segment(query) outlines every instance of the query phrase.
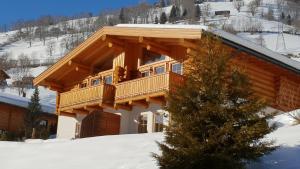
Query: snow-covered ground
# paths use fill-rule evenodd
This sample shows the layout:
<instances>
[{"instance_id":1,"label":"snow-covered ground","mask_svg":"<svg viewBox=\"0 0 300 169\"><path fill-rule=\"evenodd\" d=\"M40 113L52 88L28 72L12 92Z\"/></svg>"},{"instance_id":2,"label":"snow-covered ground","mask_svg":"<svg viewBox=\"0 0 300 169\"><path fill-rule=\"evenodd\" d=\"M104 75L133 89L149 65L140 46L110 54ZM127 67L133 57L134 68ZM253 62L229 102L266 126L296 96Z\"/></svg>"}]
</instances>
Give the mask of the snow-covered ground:
<instances>
[{"instance_id":1,"label":"snow-covered ground","mask_svg":"<svg viewBox=\"0 0 300 169\"><path fill-rule=\"evenodd\" d=\"M115 136L106 136L73 140L29 140L25 143L7 142L0 142L0 160L1 168L6 169L79 169L87 168L90 169L153 169L158 168L155 161L152 157L152 153L159 153L158 147L155 141L163 141L163 133L153 133L151 134L121 135ZM275 140L277 145L282 146L269 155L262 157L260 161L249 165L249 169L300 169L300 163L299 157L300 151L300 125L295 125L294 121L287 113L274 118L271 122L280 124L278 129L272 133L268 135L266 139Z\"/></svg>"}]
</instances>

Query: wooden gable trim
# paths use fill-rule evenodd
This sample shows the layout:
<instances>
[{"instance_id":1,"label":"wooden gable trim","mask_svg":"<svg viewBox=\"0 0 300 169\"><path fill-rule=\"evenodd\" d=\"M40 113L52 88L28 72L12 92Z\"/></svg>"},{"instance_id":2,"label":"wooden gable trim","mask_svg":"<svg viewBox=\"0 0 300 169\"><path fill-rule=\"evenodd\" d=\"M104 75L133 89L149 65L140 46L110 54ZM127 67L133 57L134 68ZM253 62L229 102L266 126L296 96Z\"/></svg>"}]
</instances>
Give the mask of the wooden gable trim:
<instances>
[{"instance_id":1,"label":"wooden gable trim","mask_svg":"<svg viewBox=\"0 0 300 169\"><path fill-rule=\"evenodd\" d=\"M73 59L83 51L87 50L88 46L102 39L102 41L107 39L106 35L129 36L138 37L142 36L142 37L165 38L176 38L197 39L201 38L202 31L198 29L192 29L184 30L177 28L178 29L162 28L157 28L153 29L147 28L136 28L116 27L104 27L98 31L65 56L61 59L55 64L49 68L33 80L34 85L45 85L44 80L45 79L54 72L56 71L64 65L68 64L69 61ZM115 46L118 48L124 46L118 41L114 40L110 42L109 41L108 46L110 47ZM167 29L169 33L164 33Z\"/></svg>"}]
</instances>

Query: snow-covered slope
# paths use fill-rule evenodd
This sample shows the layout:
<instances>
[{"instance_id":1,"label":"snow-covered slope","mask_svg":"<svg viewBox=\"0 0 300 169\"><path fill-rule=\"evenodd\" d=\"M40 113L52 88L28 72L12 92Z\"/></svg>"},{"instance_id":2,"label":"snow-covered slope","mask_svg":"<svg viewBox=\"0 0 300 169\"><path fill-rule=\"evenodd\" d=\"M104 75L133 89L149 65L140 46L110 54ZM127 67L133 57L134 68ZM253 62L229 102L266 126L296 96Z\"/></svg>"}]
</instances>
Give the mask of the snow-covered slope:
<instances>
[{"instance_id":1,"label":"snow-covered slope","mask_svg":"<svg viewBox=\"0 0 300 169\"><path fill-rule=\"evenodd\" d=\"M288 32L294 32L296 31L294 27L284 24L279 23L276 21L269 21L261 17L261 13L267 14L269 7L276 8L276 4L277 0L262 0L262 6L257 10L257 14L253 17L249 12L246 6L251 0L245 0L245 6L241 7L241 12L238 12L234 7L233 2L207 2L200 5L202 9L205 5L209 5L209 15L206 19L206 25L213 25L221 29L224 24L231 24L235 30L239 32L237 35L243 38L250 40L276 52L287 55L292 54L299 57L292 58L300 62L300 35L291 34L286 33L282 36L278 36L279 27L283 26L283 31ZM39 37L33 38L31 48L27 39L12 40L18 33L18 31L12 31L4 33L0 33L0 56L5 53L9 55L9 59L17 59L22 54L26 55L31 59L39 62L40 63L44 63L51 59L55 60L63 56L70 50L71 43L72 43L82 36L85 38L92 32L81 33L63 34L57 37L47 37L44 43ZM55 27L63 29L64 25L68 25L70 29L78 30L87 24L87 18L77 19L64 22L49 26L48 31ZM44 88L40 88L41 92L41 100L47 102L55 103L55 93ZM169 16L172 6L168 6L163 8L154 8L149 10L149 18L154 18L164 12ZM260 26L260 30L264 33L249 33L249 24L255 24ZM30 74L35 77L44 70L47 68L45 67L39 67L30 69ZM230 16L215 16L215 11L226 11L226 10L230 11ZM17 89L10 87L1 91L3 92L18 95ZM97 17L92 17L89 22L91 25L96 22ZM28 89L26 97L30 97L33 91L32 89ZM52 54L50 57L49 44L52 44ZM9 75L13 77L13 70L8 70ZM179 21L179 24L185 24L187 21ZM198 24L202 24L204 23L201 18ZM10 79L8 84L12 84L13 79ZM247 30L247 34L243 32Z\"/></svg>"},{"instance_id":2,"label":"snow-covered slope","mask_svg":"<svg viewBox=\"0 0 300 169\"><path fill-rule=\"evenodd\" d=\"M156 161L152 157L152 153L159 153L158 147L155 141L163 141L163 133L154 133L152 134L123 135L115 136L106 136L73 140L29 140L25 143L5 142L0 142L0 160L1 168L6 169L71 169L81 169L85 168L92 169L157 169ZM267 136L267 139L275 140L277 145L281 147L269 155L262 157L260 162L250 164L248 169L300 169L299 157L300 151L300 125L294 125L294 121L287 113L276 117L272 122L276 122L282 124L277 130Z\"/></svg>"}]
</instances>

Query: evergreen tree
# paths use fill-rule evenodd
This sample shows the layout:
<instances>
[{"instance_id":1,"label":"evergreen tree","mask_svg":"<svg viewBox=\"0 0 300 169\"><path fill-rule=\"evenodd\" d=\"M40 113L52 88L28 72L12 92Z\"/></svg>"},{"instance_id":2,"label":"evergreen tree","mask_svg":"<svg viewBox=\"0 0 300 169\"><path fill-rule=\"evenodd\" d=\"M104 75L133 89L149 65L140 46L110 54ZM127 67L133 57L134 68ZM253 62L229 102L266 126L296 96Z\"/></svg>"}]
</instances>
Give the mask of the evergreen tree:
<instances>
[{"instance_id":1,"label":"evergreen tree","mask_svg":"<svg viewBox=\"0 0 300 169\"><path fill-rule=\"evenodd\" d=\"M125 10L124 8L121 8L119 16L119 19L121 23L126 23Z\"/></svg>"},{"instance_id":2,"label":"evergreen tree","mask_svg":"<svg viewBox=\"0 0 300 169\"><path fill-rule=\"evenodd\" d=\"M159 5L161 8L166 7L166 5L165 0L160 0Z\"/></svg>"},{"instance_id":3,"label":"evergreen tree","mask_svg":"<svg viewBox=\"0 0 300 169\"><path fill-rule=\"evenodd\" d=\"M283 11L281 14L281 19L284 20L285 19L285 15Z\"/></svg>"},{"instance_id":4,"label":"evergreen tree","mask_svg":"<svg viewBox=\"0 0 300 169\"><path fill-rule=\"evenodd\" d=\"M167 21L167 16L165 12L162 12L160 18L160 24L165 24Z\"/></svg>"},{"instance_id":5,"label":"evergreen tree","mask_svg":"<svg viewBox=\"0 0 300 169\"><path fill-rule=\"evenodd\" d=\"M199 20L201 15L201 11L199 5L196 5L195 8L195 19L198 20Z\"/></svg>"},{"instance_id":6,"label":"evergreen tree","mask_svg":"<svg viewBox=\"0 0 300 169\"><path fill-rule=\"evenodd\" d=\"M153 23L158 24L159 21L157 15L155 18L155 22Z\"/></svg>"},{"instance_id":7,"label":"evergreen tree","mask_svg":"<svg viewBox=\"0 0 300 169\"><path fill-rule=\"evenodd\" d=\"M292 25L292 19L290 13L287 17L287 23L288 25Z\"/></svg>"},{"instance_id":8,"label":"evergreen tree","mask_svg":"<svg viewBox=\"0 0 300 169\"><path fill-rule=\"evenodd\" d=\"M229 65L230 55L219 40L215 37L209 36L205 36L202 40L201 45L196 56L190 56L185 63L185 76L184 87L176 86L169 95L166 110L170 113L171 123L166 129L165 141L159 145L163 155L154 155L161 169L243 169L247 161L254 160L263 155L273 150L271 142L261 141L264 136L272 131L266 121L267 117L262 111L265 107L265 102L253 94L249 80L242 70L232 64Z\"/></svg>"},{"instance_id":9,"label":"evergreen tree","mask_svg":"<svg viewBox=\"0 0 300 169\"><path fill-rule=\"evenodd\" d=\"M182 17L184 20L186 18L188 13L186 7L183 12Z\"/></svg>"},{"instance_id":10,"label":"evergreen tree","mask_svg":"<svg viewBox=\"0 0 300 169\"><path fill-rule=\"evenodd\" d=\"M177 14L176 7L173 5L171 9L170 15L169 18L169 22L171 22L171 23L175 22L177 18Z\"/></svg>"},{"instance_id":11,"label":"evergreen tree","mask_svg":"<svg viewBox=\"0 0 300 169\"><path fill-rule=\"evenodd\" d=\"M36 130L39 124L38 118L40 114L42 111L41 106L39 102L40 101L39 96L39 91L37 87L36 87L32 96L31 95L31 100L29 104L28 105L28 112L26 113L25 120L25 136L28 138L35 138Z\"/></svg>"}]
</instances>

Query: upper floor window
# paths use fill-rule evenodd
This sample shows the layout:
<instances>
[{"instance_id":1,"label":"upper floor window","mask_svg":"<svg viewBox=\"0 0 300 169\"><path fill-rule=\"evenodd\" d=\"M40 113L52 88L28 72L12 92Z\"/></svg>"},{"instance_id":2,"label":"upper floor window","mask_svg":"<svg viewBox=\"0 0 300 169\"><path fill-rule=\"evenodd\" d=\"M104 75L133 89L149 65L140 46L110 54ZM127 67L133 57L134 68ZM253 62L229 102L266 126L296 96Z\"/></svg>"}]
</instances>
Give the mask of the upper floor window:
<instances>
[{"instance_id":1,"label":"upper floor window","mask_svg":"<svg viewBox=\"0 0 300 169\"><path fill-rule=\"evenodd\" d=\"M113 80L111 75L107 76L105 76L104 79L105 84L112 84L112 80Z\"/></svg>"},{"instance_id":2,"label":"upper floor window","mask_svg":"<svg viewBox=\"0 0 300 169\"><path fill-rule=\"evenodd\" d=\"M101 84L100 83L100 79L94 79L91 81L91 85L94 86Z\"/></svg>"},{"instance_id":3,"label":"upper floor window","mask_svg":"<svg viewBox=\"0 0 300 169\"><path fill-rule=\"evenodd\" d=\"M158 66L160 67L155 67L155 74L161 74L165 72L165 66Z\"/></svg>"},{"instance_id":4,"label":"upper floor window","mask_svg":"<svg viewBox=\"0 0 300 169\"><path fill-rule=\"evenodd\" d=\"M145 71L141 72L141 74L142 77L146 77L150 76L150 72L148 71Z\"/></svg>"},{"instance_id":5,"label":"upper floor window","mask_svg":"<svg viewBox=\"0 0 300 169\"><path fill-rule=\"evenodd\" d=\"M182 68L182 64L180 63L174 63L176 64L172 64L172 72L182 75L183 73Z\"/></svg>"},{"instance_id":6,"label":"upper floor window","mask_svg":"<svg viewBox=\"0 0 300 169\"><path fill-rule=\"evenodd\" d=\"M79 87L82 88L83 88L87 87L87 83L81 83Z\"/></svg>"},{"instance_id":7,"label":"upper floor window","mask_svg":"<svg viewBox=\"0 0 300 169\"><path fill-rule=\"evenodd\" d=\"M149 51L145 49L143 49L143 57L141 63L141 65L151 64L152 63L165 60L166 58L165 56L151 51Z\"/></svg>"}]
</instances>

